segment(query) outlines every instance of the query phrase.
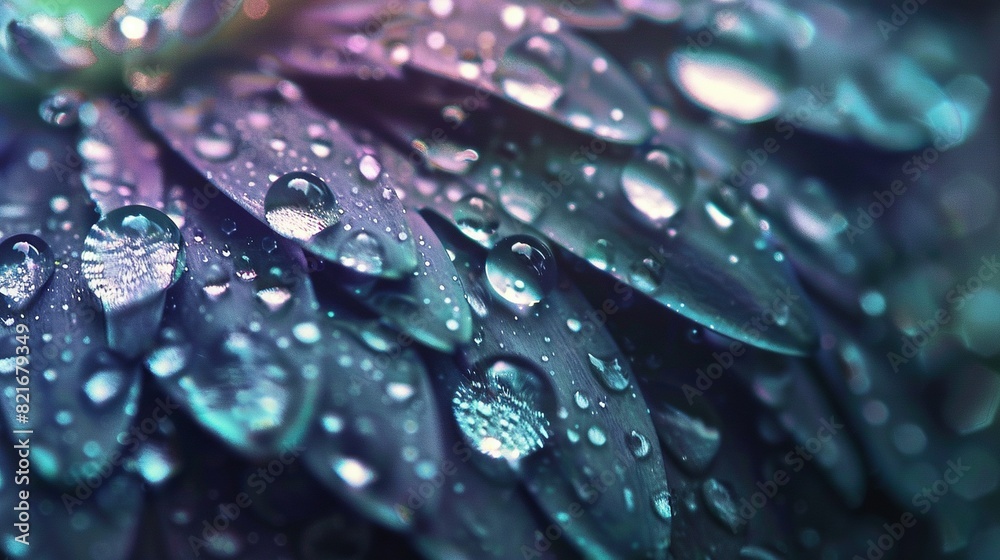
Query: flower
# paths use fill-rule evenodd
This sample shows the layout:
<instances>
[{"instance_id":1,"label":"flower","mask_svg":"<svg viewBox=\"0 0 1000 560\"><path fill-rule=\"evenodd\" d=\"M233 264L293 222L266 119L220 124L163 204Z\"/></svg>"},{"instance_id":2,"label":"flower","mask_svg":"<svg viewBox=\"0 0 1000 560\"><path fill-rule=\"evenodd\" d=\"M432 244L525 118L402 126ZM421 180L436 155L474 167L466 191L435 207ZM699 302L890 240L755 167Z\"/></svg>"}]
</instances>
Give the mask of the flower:
<instances>
[{"instance_id":1,"label":"flower","mask_svg":"<svg viewBox=\"0 0 1000 560\"><path fill-rule=\"evenodd\" d=\"M997 258L988 253L997 198L991 179L971 164L958 175L939 163L982 149L990 87L976 54L916 1L889 8L768 1L738 3L568 0L483 3L466 0L174 2L1 4L0 183L0 378L13 445L0 452L1 545L11 558L297 558L419 556L434 558L778 558L987 557L995 545L998 456L988 444L1000 393L996 376Z\"/></svg>"}]
</instances>

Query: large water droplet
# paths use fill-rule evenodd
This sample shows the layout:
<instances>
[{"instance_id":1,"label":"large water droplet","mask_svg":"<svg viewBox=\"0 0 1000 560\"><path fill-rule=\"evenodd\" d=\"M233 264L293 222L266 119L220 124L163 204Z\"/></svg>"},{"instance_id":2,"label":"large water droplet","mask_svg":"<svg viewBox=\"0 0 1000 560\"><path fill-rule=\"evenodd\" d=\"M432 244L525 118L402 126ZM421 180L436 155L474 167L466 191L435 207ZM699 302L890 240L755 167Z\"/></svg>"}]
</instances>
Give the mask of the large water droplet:
<instances>
[{"instance_id":1,"label":"large water droplet","mask_svg":"<svg viewBox=\"0 0 1000 560\"><path fill-rule=\"evenodd\" d=\"M500 62L495 77L504 93L521 104L534 109L546 110L551 109L563 94L570 68L568 48L557 38L543 35L532 35L513 44L508 48Z\"/></svg>"},{"instance_id":2,"label":"large water droplet","mask_svg":"<svg viewBox=\"0 0 1000 560\"><path fill-rule=\"evenodd\" d=\"M516 461L531 454L541 448L550 434L548 421L544 411L548 406L549 389L536 373L521 365L499 359L485 373L486 383L475 380L464 381L454 395L452 410L460 429L474 447L485 455L510 461Z\"/></svg>"},{"instance_id":3,"label":"large water droplet","mask_svg":"<svg viewBox=\"0 0 1000 560\"><path fill-rule=\"evenodd\" d=\"M54 260L52 252L46 243L36 236L28 234L20 234L9 237L0 244L0 292L7 307L13 312L22 311L39 292L54 272Z\"/></svg>"},{"instance_id":4,"label":"large water droplet","mask_svg":"<svg viewBox=\"0 0 1000 560\"><path fill-rule=\"evenodd\" d=\"M678 153L664 149L653 149L643 159L629 162L623 170L621 184L624 195L634 209L654 224L658 224L674 216L691 195L693 190L693 184L690 167Z\"/></svg>"},{"instance_id":5,"label":"large water droplet","mask_svg":"<svg viewBox=\"0 0 1000 560\"><path fill-rule=\"evenodd\" d=\"M588 353L588 357L591 369L600 382L610 390L617 392L623 391L628 387L629 381L626 373L619 362L618 358L606 359L599 358L593 355Z\"/></svg>"},{"instance_id":6,"label":"large water droplet","mask_svg":"<svg viewBox=\"0 0 1000 560\"><path fill-rule=\"evenodd\" d=\"M264 202L266 222L278 233L292 239L308 240L339 221L341 212L333 194L326 183L314 174L305 172L292 172L283 175L273 182L266 194Z\"/></svg>"},{"instance_id":7,"label":"large water droplet","mask_svg":"<svg viewBox=\"0 0 1000 560\"><path fill-rule=\"evenodd\" d=\"M163 212L144 206L126 206L110 212L92 227L84 243L81 269L89 287L108 309L121 309L156 296L174 284L182 275L184 260L180 232L174 223Z\"/></svg>"},{"instance_id":8,"label":"large water droplet","mask_svg":"<svg viewBox=\"0 0 1000 560\"><path fill-rule=\"evenodd\" d=\"M554 257L546 245L536 238L525 235L515 235L500 240L487 256L486 273L488 281L497 294L512 303L520 305L535 305L557 284L557 273Z\"/></svg>"},{"instance_id":9,"label":"large water droplet","mask_svg":"<svg viewBox=\"0 0 1000 560\"><path fill-rule=\"evenodd\" d=\"M741 122L754 122L769 118L778 113L788 89L792 86L790 74L794 69L794 61L786 36L765 18L751 9L723 8L712 15L706 28L694 32L693 36L703 33L710 33L713 39L710 45L703 47L693 44L675 51L670 60L671 76L684 94L698 105Z\"/></svg>"}]
</instances>

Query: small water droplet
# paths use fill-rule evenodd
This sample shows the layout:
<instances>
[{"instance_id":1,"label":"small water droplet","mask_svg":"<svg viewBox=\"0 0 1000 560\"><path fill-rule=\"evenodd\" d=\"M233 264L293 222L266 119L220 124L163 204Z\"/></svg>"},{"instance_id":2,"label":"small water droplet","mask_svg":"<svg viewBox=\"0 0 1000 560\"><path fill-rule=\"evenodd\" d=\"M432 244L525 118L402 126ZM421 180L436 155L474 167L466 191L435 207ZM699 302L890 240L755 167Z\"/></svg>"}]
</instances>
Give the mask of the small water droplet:
<instances>
[{"instance_id":1,"label":"small water droplet","mask_svg":"<svg viewBox=\"0 0 1000 560\"><path fill-rule=\"evenodd\" d=\"M595 267L601 270L608 270L613 255L611 243L605 239L599 239L586 250L584 257Z\"/></svg>"},{"instance_id":2,"label":"small water droplet","mask_svg":"<svg viewBox=\"0 0 1000 560\"><path fill-rule=\"evenodd\" d=\"M588 358L592 371L599 381L610 390L617 392L623 391L629 386L629 381L626 373L619 362L618 358L608 359L602 359L588 353Z\"/></svg>"},{"instance_id":3,"label":"small water droplet","mask_svg":"<svg viewBox=\"0 0 1000 560\"><path fill-rule=\"evenodd\" d=\"M321 339L321 333L316 323L310 321L297 324L292 329L293 335L298 341L304 344L314 344Z\"/></svg>"},{"instance_id":4,"label":"small water droplet","mask_svg":"<svg viewBox=\"0 0 1000 560\"><path fill-rule=\"evenodd\" d=\"M114 401L123 393L127 383L127 377L120 363L109 354L98 359L96 369L88 374L82 388L85 395L89 401L95 405L102 407Z\"/></svg>"},{"instance_id":5,"label":"small water droplet","mask_svg":"<svg viewBox=\"0 0 1000 560\"><path fill-rule=\"evenodd\" d=\"M459 427L465 436L477 450L490 457L516 461L540 449L549 435L549 423L544 412L550 405L551 389L536 371L525 366L503 360L497 360L485 371L485 383L475 380L464 381L456 392L452 401L452 410Z\"/></svg>"},{"instance_id":6,"label":"small water droplet","mask_svg":"<svg viewBox=\"0 0 1000 560\"><path fill-rule=\"evenodd\" d=\"M161 332L161 339L157 345L146 358L145 363L148 370L158 377L170 377L181 371L187 366L190 354L190 348L184 343L183 338L179 331L173 328L167 327Z\"/></svg>"},{"instance_id":7,"label":"small water droplet","mask_svg":"<svg viewBox=\"0 0 1000 560\"><path fill-rule=\"evenodd\" d=\"M652 496L652 506L654 511L659 517L665 521L671 520L672 516L672 508L670 494L668 490L663 490L656 493Z\"/></svg>"},{"instance_id":8,"label":"small water droplet","mask_svg":"<svg viewBox=\"0 0 1000 560\"><path fill-rule=\"evenodd\" d=\"M359 170L366 179L370 181L377 179L381 172L381 164L373 156L366 154L359 159Z\"/></svg>"},{"instance_id":9,"label":"small water droplet","mask_svg":"<svg viewBox=\"0 0 1000 560\"><path fill-rule=\"evenodd\" d=\"M607 438L603 430L599 427L595 425L589 428L587 434L588 439L593 445L598 446L602 446L607 442Z\"/></svg>"},{"instance_id":10,"label":"small water droplet","mask_svg":"<svg viewBox=\"0 0 1000 560\"><path fill-rule=\"evenodd\" d=\"M352 488L364 488L374 481L377 477L375 471L362 462L356 459L340 457L334 460L332 466L334 472Z\"/></svg>"},{"instance_id":11,"label":"small water droplet","mask_svg":"<svg viewBox=\"0 0 1000 560\"><path fill-rule=\"evenodd\" d=\"M626 444L629 449L636 458L643 458L649 455L651 446L647 438L635 430L633 430L625 435Z\"/></svg>"}]
</instances>

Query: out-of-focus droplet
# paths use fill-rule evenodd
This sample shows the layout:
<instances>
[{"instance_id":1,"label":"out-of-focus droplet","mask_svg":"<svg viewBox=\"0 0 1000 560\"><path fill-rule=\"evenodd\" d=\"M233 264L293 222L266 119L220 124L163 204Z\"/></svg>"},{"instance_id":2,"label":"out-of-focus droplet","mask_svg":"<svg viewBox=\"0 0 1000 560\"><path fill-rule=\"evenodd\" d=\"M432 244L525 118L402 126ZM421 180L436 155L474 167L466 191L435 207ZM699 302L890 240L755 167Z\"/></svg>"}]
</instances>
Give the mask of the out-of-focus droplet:
<instances>
[{"instance_id":1,"label":"out-of-focus droplet","mask_svg":"<svg viewBox=\"0 0 1000 560\"><path fill-rule=\"evenodd\" d=\"M706 26L693 32L694 41L672 53L669 65L672 78L684 94L695 103L709 110L741 122L755 122L775 116L781 109L785 95L794 82L794 61L787 37L766 18L751 9L738 9L723 7L710 17ZM698 45L698 39L705 37L706 46Z\"/></svg>"},{"instance_id":2,"label":"out-of-focus droplet","mask_svg":"<svg viewBox=\"0 0 1000 560\"><path fill-rule=\"evenodd\" d=\"M201 129L194 138L194 151L199 157L212 162L221 162L229 160L236 155L240 137L230 127L220 122L211 122Z\"/></svg>"},{"instance_id":3,"label":"out-of-focus droplet","mask_svg":"<svg viewBox=\"0 0 1000 560\"><path fill-rule=\"evenodd\" d=\"M699 474L707 468L718 452L721 444L720 431L707 425L702 420L694 418L683 412L672 407L665 407L662 412L654 412L652 416L660 439L669 453L684 469L693 474Z\"/></svg>"},{"instance_id":4,"label":"out-of-focus droplet","mask_svg":"<svg viewBox=\"0 0 1000 560\"><path fill-rule=\"evenodd\" d=\"M373 181L378 178L378 177L381 172L381 164L373 156L366 154L359 159L359 170L363 177L369 181Z\"/></svg>"},{"instance_id":5,"label":"out-of-focus droplet","mask_svg":"<svg viewBox=\"0 0 1000 560\"><path fill-rule=\"evenodd\" d=\"M546 110L551 109L563 93L570 69L569 53L567 47L557 38L544 35L534 35L525 38L509 47L500 63L496 77L503 92L516 101L530 108Z\"/></svg>"},{"instance_id":6,"label":"out-of-focus droplet","mask_svg":"<svg viewBox=\"0 0 1000 560\"><path fill-rule=\"evenodd\" d=\"M83 383L82 390L88 401L94 406L103 407L116 400L118 396L122 395L130 384L129 377L124 368L124 364L118 359L108 353L104 358L95 362L98 366L95 370L88 372Z\"/></svg>"},{"instance_id":7,"label":"out-of-focus droplet","mask_svg":"<svg viewBox=\"0 0 1000 560\"><path fill-rule=\"evenodd\" d=\"M493 245L492 241L499 227L499 214L494 204L489 200L479 195L472 194L463 198L454 206L453 217L456 224L464 234L473 239L490 247Z\"/></svg>"},{"instance_id":8,"label":"out-of-focus droplet","mask_svg":"<svg viewBox=\"0 0 1000 560\"><path fill-rule=\"evenodd\" d=\"M80 104L84 101L81 93L71 90L62 90L51 95L42 101L39 106L39 114L43 121L54 126L67 127L74 125L78 122Z\"/></svg>"},{"instance_id":9,"label":"out-of-focus droplet","mask_svg":"<svg viewBox=\"0 0 1000 560\"><path fill-rule=\"evenodd\" d=\"M345 266L366 274L377 275L382 273L385 260L385 251L378 239L364 231L358 231L342 243L339 251L338 262Z\"/></svg>"},{"instance_id":10,"label":"out-of-focus droplet","mask_svg":"<svg viewBox=\"0 0 1000 560\"><path fill-rule=\"evenodd\" d=\"M739 529L742 520L738 512L737 507L728 488L722 483L713 478L705 480L702 484L702 496L713 516L734 533Z\"/></svg>"}]
</instances>

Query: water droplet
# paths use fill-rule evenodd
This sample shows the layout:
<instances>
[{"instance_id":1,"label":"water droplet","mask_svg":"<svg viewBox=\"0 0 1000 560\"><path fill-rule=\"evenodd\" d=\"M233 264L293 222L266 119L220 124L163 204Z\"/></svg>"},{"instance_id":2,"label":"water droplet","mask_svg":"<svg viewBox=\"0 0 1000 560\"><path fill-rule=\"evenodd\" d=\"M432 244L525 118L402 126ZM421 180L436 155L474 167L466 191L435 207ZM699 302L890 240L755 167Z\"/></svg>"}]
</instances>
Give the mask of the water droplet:
<instances>
[{"instance_id":1,"label":"water droplet","mask_svg":"<svg viewBox=\"0 0 1000 560\"><path fill-rule=\"evenodd\" d=\"M741 122L756 122L777 115L792 81L790 74L795 68L793 55L783 32L771 23L769 19L751 9L722 8L709 19L709 26L694 33L711 33L714 41L707 47L688 47L675 50L670 60L670 71L672 78L686 96L698 105Z\"/></svg>"},{"instance_id":2,"label":"water droplet","mask_svg":"<svg viewBox=\"0 0 1000 560\"><path fill-rule=\"evenodd\" d=\"M146 441L139 449L134 460L134 469L150 484L157 485L170 478L180 467L179 461L166 449L161 445Z\"/></svg>"},{"instance_id":3,"label":"water droplet","mask_svg":"<svg viewBox=\"0 0 1000 560\"><path fill-rule=\"evenodd\" d=\"M366 154L359 159L359 170L366 179L370 181L375 181L381 172L381 164L373 156Z\"/></svg>"},{"instance_id":4,"label":"water droplet","mask_svg":"<svg viewBox=\"0 0 1000 560\"><path fill-rule=\"evenodd\" d=\"M611 243L605 239L598 239L585 252L584 257L595 267L601 270L607 270L611 264L611 260L613 255Z\"/></svg>"},{"instance_id":5,"label":"water droplet","mask_svg":"<svg viewBox=\"0 0 1000 560\"><path fill-rule=\"evenodd\" d=\"M379 241L373 236L364 231L358 231L345 241L339 249L338 260L340 264L366 274L377 275L382 274L385 258L385 252Z\"/></svg>"},{"instance_id":6,"label":"water droplet","mask_svg":"<svg viewBox=\"0 0 1000 560\"><path fill-rule=\"evenodd\" d=\"M607 438L603 430L599 427L595 425L589 428L587 434L588 439L593 445L598 446L602 446L607 442Z\"/></svg>"},{"instance_id":7,"label":"water droplet","mask_svg":"<svg viewBox=\"0 0 1000 560\"><path fill-rule=\"evenodd\" d=\"M281 176L271 184L265 196L264 204L266 221L277 233L290 238L301 240L308 240L339 221L341 212L333 194L326 183L314 174L305 172L291 172Z\"/></svg>"},{"instance_id":8,"label":"water droplet","mask_svg":"<svg viewBox=\"0 0 1000 560\"><path fill-rule=\"evenodd\" d=\"M662 262L651 257L647 257L641 261L634 264L629 271L629 278L633 286L645 293L650 294L656 292L662 281L664 271Z\"/></svg>"},{"instance_id":9,"label":"water droplet","mask_svg":"<svg viewBox=\"0 0 1000 560\"><path fill-rule=\"evenodd\" d=\"M148 370L158 377L170 377L181 371L187 366L190 354L190 348L184 343L183 338L178 330L169 327L164 329L161 334L161 340L146 358L145 363Z\"/></svg>"},{"instance_id":10,"label":"water droplet","mask_svg":"<svg viewBox=\"0 0 1000 560\"><path fill-rule=\"evenodd\" d=\"M52 251L44 241L34 235L26 234L19 234L9 237L0 244L0 292L7 307L14 312L22 311L39 292L52 275L55 268Z\"/></svg>"},{"instance_id":11,"label":"water droplet","mask_svg":"<svg viewBox=\"0 0 1000 560\"><path fill-rule=\"evenodd\" d=\"M486 383L475 380L464 381L454 395L452 410L459 427L475 448L490 457L516 461L540 449L549 435L549 423L544 412L550 405L551 390L539 374L525 366L502 360L498 360L485 371Z\"/></svg>"},{"instance_id":12,"label":"water droplet","mask_svg":"<svg viewBox=\"0 0 1000 560\"><path fill-rule=\"evenodd\" d=\"M109 212L92 227L85 240L81 269L89 287L108 309L121 309L156 296L176 283L183 271L184 259L180 233L173 221L160 211L144 206L125 206Z\"/></svg>"},{"instance_id":13,"label":"water droplet","mask_svg":"<svg viewBox=\"0 0 1000 560\"><path fill-rule=\"evenodd\" d=\"M233 130L222 122L211 122L196 135L194 141L194 151L199 157L212 162L220 162L228 160L235 156L238 142L238 137Z\"/></svg>"},{"instance_id":14,"label":"water droplet","mask_svg":"<svg viewBox=\"0 0 1000 560\"><path fill-rule=\"evenodd\" d=\"M651 446L647 438L635 430L633 430L625 435L626 444L629 449L636 458L643 458L649 455L651 448Z\"/></svg>"},{"instance_id":15,"label":"water droplet","mask_svg":"<svg viewBox=\"0 0 1000 560\"><path fill-rule=\"evenodd\" d=\"M492 240L499 227L499 214L494 204L489 200L479 195L472 194L462 198L454 207L453 216L456 224L465 235L478 242L485 244L489 247L493 246Z\"/></svg>"},{"instance_id":16,"label":"water droplet","mask_svg":"<svg viewBox=\"0 0 1000 560\"><path fill-rule=\"evenodd\" d=\"M659 224L675 215L692 194L694 186L689 165L678 153L665 149L654 149L647 154L645 158L631 161L625 166L621 178L621 184L624 195L631 205L643 216L654 224Z\"/></svg>"},{"instance_id":17,"label":"water droplet","mask_svg":"<svg viewBox=\"0 0 1000 560\"><path fill-rule=\"evenodd\" d=\"M500 240L488 255L486 265L486 276L494 291L509 302L520 305L535 305L555 286L557 279L554 257L546 245L536 238L525 235L515 235Z\"/></svg>"},{"instance_id":18,"label":"water droplet","mask_svg":"<svg viewBox=\"0 0 1000 560\"><path fill-rule=\"evenodd\" d=\"M574 400L577 406L581 409L586 409L589 407L590 403L589 399L586 395L579 391L574 393Z\"/></svg>"},{"instance_id":19,"label":"water droplet","mask_svg":"<svg viewBox=\"0 0 1000 560\"><path fill-rule=\"evenodd\" d=\"M127 383L127 376L117 359L108 354L98 358L97 364L98 367L87 376L82 388L85 395L89 401L95 405L102 407L115 400L119 395L123 394Z\"/></svg>"},{"instance_id":20,"label":"water droplet","mask_svg":"<svg viewBox=\"0 0 1000 560\"><path fill-rule=\"evenodd\" d=\"M298 341L304 344L313 344L317 342L321 339L321 333L315 322L304 322L296 325L292 328L293 335Z\"/></svg>"},{"instance_id":21,"label":"water droplet","mask_svg":"<svg viewBox=\"0 0 1000 560\"><path fill-rule=\"evenodd\" d=\"M237 231L237 224L233 219L229 218L225 218L222 222L220 228L222 232L228 236L230 236Z\"/></svg>"},{"instance_id":22,"label":"water droplet","mask_svg":"<svg viewBox=\"0 0 1000 560\"><path fill-rule=\"evenodd\" d=\"M255 295L270 311L275 312L280 310L292 299L292 294L290 290L282 286L272 286L255 291Z\"/></svg>"},{"instance_id":23,"label":"water droplet","mask_svg":"<svg viewBox=\"0 0 1000 560\"><path fill-rule=\"evenodd\" d=\"M656 514L663 520L668 521L672 519L672 506L670 500L670 494L668 490L663 490L656 493L652 496L652 506Z\"/></svg>"},{"instance_id":24,"label":"water droplet","mask_svg":"<svg viewBox=\"0 0 1000 560\"><path fill-rule=\"evenodd\" d=\"M570 67L568 49L558 38L544 35L531 35L513 44L507 50L499 63L495 78L506 95L529 108L544 110L551 109L563 94Z\"/></svg>"},{"instance_id":25,"label":"water droplet","mask_svg":"<svg viewBox=\"0 0 1000 560\"><path fill-rule=\"evenodd\" d=\"M54 94L43 100L39 106L39 113L42 119L47 123L55 126L66 127L74 125L78 120L78 112L83 99L82 95L78 92L70 90L64 90Z\"/></svg>"},{"instance_id":26,"label":"water droplet","mask_svg":"<svg viewBox=\"0 0 1000 560\"><path fill-rule=\"evenodd\" d=\"M602 359L588 353L588 357L592 372L598 378L600 382L610 390L617 392L623 391L629 386L629 381L626 373L619 362L618 358L608 359Z\"/></svg>"},{"instance_id":27,"label":"water droplet","mask_svg":"<svg viewBox=\"0 0 1000 560\"><path fill-rule=\"evenodd\" d=\"M352 488L363 488L371 483L377 478L375 471L357 459L341 457L334 460L332 466L334 472Z\"/></svg>"},{"instance_id":28,"label":"water droplet","mask_svg":"<svg viewBox=\"0 0 1000 560\"><path fill-rule=\"evenodd\" d=\"M677 409L670 407L665 407L663 411L654 413L652 417L660 438L667 450L681 466L691 474L699 474L707 468L718 452L721 443L719 430L707 425L700 419L694 418Z\"/></svg>"},{"instance_id":29,"label":"water droplet","mask_svg":"<svg viewBox=\"0 0 1000 560\"><path fill-rule=\"evenodd\" d=\"M386 392L394 401L402 403L410 399L415 393L415 389L410 383L391 382L386 385Z\"/></svg>"},{"instance_id":30,"label":"water droplet","mask_svg":"<svg viewBox=\"0 0 1000 560\"><path fill-rule=\"evenodd\" d=\"M709 509L715 518L728 528L735 533L741 525L742 519L738 512L737 506L725 485L713 478L709 478L702 483L702 495Z\"/></svg>"},{"instance_id":31,"label":"water droplet","mask_svg":"<svg viewBox=\"0 0 1000 560\"><path fill-rule=\"evenodd\" d=\"M310 142L310 151L319 158L327 158L332 152L332 145L328 141L317 139Z\"/></svg>"}]
</instances>

